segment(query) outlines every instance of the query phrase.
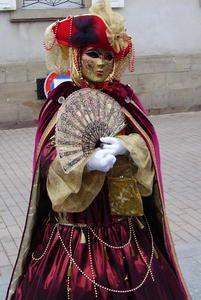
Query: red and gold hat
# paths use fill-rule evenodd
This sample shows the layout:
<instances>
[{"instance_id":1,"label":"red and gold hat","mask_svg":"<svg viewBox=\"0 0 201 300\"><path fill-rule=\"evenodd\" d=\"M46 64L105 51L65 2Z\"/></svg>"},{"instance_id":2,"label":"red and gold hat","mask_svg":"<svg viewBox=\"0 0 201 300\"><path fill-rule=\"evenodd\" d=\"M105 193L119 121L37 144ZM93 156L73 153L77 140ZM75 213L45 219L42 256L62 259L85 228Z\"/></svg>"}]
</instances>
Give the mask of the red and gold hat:
<instances>
[{"instance_id":1,"label":"red and gold hat","mask_svg":"<svg viewBox=\"0 0 201 300\"><path fill-rule=\"evenodd\" d=\"M129 51L129 42L131 42L125 31L123 32L119 32L118 36L114 37L114 34L112 35L105 21L100 17L96 15L79 15L81 16L70 17L58 22L52 27L55 37L56 41L60 44L64 46L75 48L93 47L113 51L115 55L118 59L127 55ZM116 38L117 40L116 42L112 41ZM113 35L113 40L111 39Z\"/></svg>"},{"instance_id":2,"label":"red and gold hat","mask_svg":"<svg viewBox=\"0 0 201 300\"><path fill-rule=\"evenodd\" d=\"M133 68L132 52L133 48L131 37L128 36L126 29L124 25L124 20L122 16L112 10L108 0L103 0L95 4L90 9L90 14L67 17L67 18L57 22L48 27L45 34L44 46L48 53L47 55L48 59L46 59L48 65L58 65L57 61L60 60L60 65L63 63L67 64L68 62L69 49L82 49L86 47L92 47L112 51L114 54L115 60L125 60L129 55L130 59L130 72ZM60 53L58 49L58 47L60 47Z\"/></svg>"}]
</instances>

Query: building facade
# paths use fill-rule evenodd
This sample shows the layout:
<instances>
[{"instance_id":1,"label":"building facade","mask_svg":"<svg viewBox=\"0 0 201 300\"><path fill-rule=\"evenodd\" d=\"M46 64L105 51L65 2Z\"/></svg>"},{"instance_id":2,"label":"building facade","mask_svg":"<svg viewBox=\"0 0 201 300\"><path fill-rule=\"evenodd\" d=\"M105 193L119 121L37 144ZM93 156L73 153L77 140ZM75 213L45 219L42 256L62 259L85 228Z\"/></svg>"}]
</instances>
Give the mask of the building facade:
<instances>
[{"instance_id":1,"label":"building facade","mask_svg":"<svg viewBox=\"0 0 201 300\"><path fill-rule=\"evenodd\" d=\"M127 27L135 42L136 56L135 72L130 75L127 71L122 81L126 83L130 83L150 113L155 113L201 109L201 4L199 0L126 0L122 1L114 0L112 2L124 7L117 8L125 17ZM92 0L78 1L63 0L62 5L60 0L5 0L9 2L7 7L1 7L0 16L0 39L1 43L0 54L0 122L1 126L12 123L27 122L37 119L38 112L43 101L37 99L37 91L36 80L47 76L48 72L45 66L44 60L43 37L45 28L56 19L87 12ZM16 2L16 11L14 8Z\"/></svg>"}]
</instances>

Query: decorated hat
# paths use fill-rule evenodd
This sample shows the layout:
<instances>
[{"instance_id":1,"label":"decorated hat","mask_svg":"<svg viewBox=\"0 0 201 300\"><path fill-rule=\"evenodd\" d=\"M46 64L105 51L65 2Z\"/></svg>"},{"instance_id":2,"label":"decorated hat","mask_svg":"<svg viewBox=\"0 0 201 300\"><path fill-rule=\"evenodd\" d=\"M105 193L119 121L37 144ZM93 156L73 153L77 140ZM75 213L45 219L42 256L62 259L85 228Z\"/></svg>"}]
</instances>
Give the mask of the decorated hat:
<instances>
[{"instance_id":1,"label":"decorated hat","mask_svg":"<svg viewBox=\"0 0 201 300\"><path fill-rule=\"evenodd\" d=\"M58 22L54 25L52 29L54 33L56 39L58 43L64 46L75 48L94 47L103 49L113 51L116 57L120 58L128 54L130 38L127 36L126 32L122 30L116 33L109 29L105 21L100 17L96 15L79 15L81 16L70 17Z\"/></svg>"},{"instance_id":2,"label":"decorated hat","mask_svg":"<svg viewBox=\"0 0 201 300\"><path fill-rule=\"evenodd\" d=\"M54 59L59 59L58 54L62 60L66 60L66 64L68 61L69 49L81 49L87 47L99 48L113 52L116 60L122 60L130 54L132 53L133 47L132 40L128 35L124 24L124 20L122 16L112 10L108 0L102 0L90 7L90 14L81 15L68 17L60 21L58 21L48 27L45 34L44 46L48 53L48 60ZM60 46L61 52L58 51L57 46ZM54 58L52 54L54 51Z\"/></svg>"}]
</instances>

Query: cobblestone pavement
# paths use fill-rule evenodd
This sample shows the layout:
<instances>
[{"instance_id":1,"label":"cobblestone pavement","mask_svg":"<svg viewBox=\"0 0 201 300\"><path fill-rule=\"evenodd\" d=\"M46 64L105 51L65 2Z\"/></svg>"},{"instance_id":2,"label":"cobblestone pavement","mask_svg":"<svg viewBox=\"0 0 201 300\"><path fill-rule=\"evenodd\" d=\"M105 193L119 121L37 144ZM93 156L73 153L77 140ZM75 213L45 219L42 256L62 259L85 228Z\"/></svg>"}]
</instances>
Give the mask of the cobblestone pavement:
<instances>
[{"instance_id":1,"label":"cobblestone pavement","mask_svg":"<svg viewBox=\"0 0 201 300\"><path fill-rule=\"evenodd\" d=\"M200 285L201 274L201 195L201 112L187 113L157 116L150 117L152 121L156 126L161 144L162 166L164 176L166 199L166 205L172 231L181 267L193 300L201 300L201 283ZM33 146L33 139L36 128L25 128L27 129L5 130L0 130L0 299L4 299L13 264L14 264L25 218L31 181L31 162Z\"/></svg>"}]
</instances>

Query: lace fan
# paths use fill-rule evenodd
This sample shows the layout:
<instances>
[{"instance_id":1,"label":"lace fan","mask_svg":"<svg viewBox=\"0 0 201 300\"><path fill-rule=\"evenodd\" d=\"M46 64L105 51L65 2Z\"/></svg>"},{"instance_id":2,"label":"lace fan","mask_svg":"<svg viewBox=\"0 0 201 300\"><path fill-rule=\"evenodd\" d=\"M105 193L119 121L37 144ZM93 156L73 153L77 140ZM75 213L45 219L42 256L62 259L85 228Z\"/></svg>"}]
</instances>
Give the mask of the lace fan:
<instances>
[{"instance_id":1,"label":"lace fan","mask_svg":"<svg viewBox=\"0 0 201 300\"><path fill-rule=\"evenodd\" d=\"M85 88L74 92L64 100L57 114L56 135L56 142L57 152L64 172L67 174L77 165L81 163L86 158L98 147L100 147L100 138L107 136L114 136L125 127L125 119L120 106L112 97L98 90L87 88Z\"/></svg>"}]
</instances>

